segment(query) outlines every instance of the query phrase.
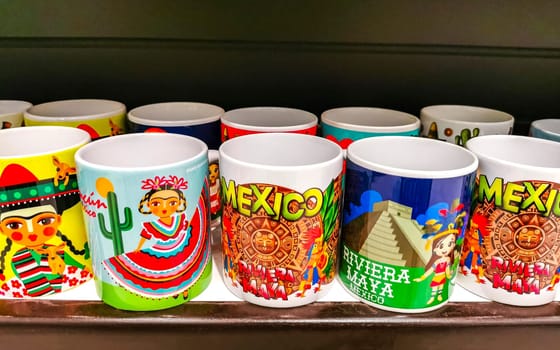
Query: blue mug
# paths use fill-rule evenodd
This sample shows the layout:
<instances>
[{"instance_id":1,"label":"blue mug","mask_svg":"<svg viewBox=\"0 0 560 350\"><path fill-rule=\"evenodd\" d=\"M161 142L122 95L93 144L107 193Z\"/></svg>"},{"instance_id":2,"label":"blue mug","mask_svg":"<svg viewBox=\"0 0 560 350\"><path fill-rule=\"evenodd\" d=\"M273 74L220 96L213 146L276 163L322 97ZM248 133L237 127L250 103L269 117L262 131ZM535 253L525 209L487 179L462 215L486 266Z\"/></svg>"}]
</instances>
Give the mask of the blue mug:
<instances>
[{"instance_id":1,"label":"blue mug","mask_svg":"<svg viewBox=\"0 0 560 350\"><path fill-rule=\"evenodd\" d=\"M220 145L220 119L225 110L220 107L210 104L195 102L165 102L141 106L133 109L127 114L128 124L128 129L131 133L148 132L157 132L181 134L194 137L206 143L210 152L209 168L210 210L214 228L218 225L221 212L221 202L219 198L219 166L217 158L217 150Z\"/></svg>"},{"instance_id":2,"label":"blue mug","mask_svg":"<svg viewBox=\"0 0 560 350\"><path fill-rule=\"evenodd\" d=\"M430 311L441 307L448 301L453 289L460 254L469 216L478 161L473 153L459 146L426 138L401 136L368 137L353 143L347 149L346 181L341 239L341 259L339 271L339 279L347 290L365 303L381 309L406 313Z\"/></svg>"}]
</instances>

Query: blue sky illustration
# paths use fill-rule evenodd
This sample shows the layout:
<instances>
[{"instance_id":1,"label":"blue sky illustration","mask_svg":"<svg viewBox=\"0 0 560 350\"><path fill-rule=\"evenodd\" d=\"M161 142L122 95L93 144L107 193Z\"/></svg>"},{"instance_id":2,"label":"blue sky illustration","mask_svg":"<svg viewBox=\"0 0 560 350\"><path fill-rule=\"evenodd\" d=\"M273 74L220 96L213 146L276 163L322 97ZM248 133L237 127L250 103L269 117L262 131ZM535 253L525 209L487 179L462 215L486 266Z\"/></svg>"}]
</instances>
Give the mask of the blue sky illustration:
<instances>
[{"instance_id":1,"label":"blue sky illustration","mask_svg":"<svg viewBox=\"0 0 560 350\"><path fill-rule=\"evenodd\" d=\"M349 203L349 215L345 215L343 219L343 225L345 225L358 217L363 214L368 212L373 211L373 205L377 202L382 201L382 196L376 191L372 190L368 190L363 192L360 198L360 204L361 205L357 206L352 203Z\"/></svg>"},{"instance_id":2,"label":"blue sky illustration","mask_svg":"<svg viewBox=\"0 0 560 350\"><path fill-rule=\"evenodd\" d=\"M382 196L377 191L371 190L367 190L362 193L360 200L360 205L358 206L352 203L349 203L349 213L345 214L343 220L343 225L346 225L361 215L368 212L372 212L374 204L383 200ZM427 208L426 212L418 215L415 219L422 227L428 219L435 219L441 221L442 217L440 214L441 209L449 210L449 204L444 202L439 202Z\"/></svg>"}]
</instances>

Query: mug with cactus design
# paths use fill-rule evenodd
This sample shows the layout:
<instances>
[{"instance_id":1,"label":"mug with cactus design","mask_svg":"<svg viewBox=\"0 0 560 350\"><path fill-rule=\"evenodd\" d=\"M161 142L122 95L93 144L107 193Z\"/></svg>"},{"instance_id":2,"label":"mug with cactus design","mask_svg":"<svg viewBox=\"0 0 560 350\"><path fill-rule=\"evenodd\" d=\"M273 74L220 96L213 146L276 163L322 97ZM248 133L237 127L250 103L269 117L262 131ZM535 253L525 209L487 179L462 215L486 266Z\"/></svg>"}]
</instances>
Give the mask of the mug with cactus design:
<instances>
[{"instance_id":1,"label":"mug with cactus design","mask_svg":"<svg viewBox=\"0 0 560 350\"><path fill-rule=\"evenodd\" d=\"M459 105L434 105L422 108L420 114L421 126L421 136L450 142L464 147L469 139L483 135L502 135L512 134L513 130L514 120L513 116L505 112L493 109L473 106Z\"/></svg>"},{"instance_id":2,"label":"mug with cactus design","mask_svg":"<svg viewBox=\"0 0 560 350\"><path fill-rule=\"evenodd\" d=\"M167 133L137 133L102 139L85 147L75 155L87 233L90 244L97 293L104 302L116 308L137 311L164 309L182 304L200 294L210 283L212 271L209 230L210 211L207 174L208 170L208 149L205 143L191 136Z\"/></svg>"}]
</instances>

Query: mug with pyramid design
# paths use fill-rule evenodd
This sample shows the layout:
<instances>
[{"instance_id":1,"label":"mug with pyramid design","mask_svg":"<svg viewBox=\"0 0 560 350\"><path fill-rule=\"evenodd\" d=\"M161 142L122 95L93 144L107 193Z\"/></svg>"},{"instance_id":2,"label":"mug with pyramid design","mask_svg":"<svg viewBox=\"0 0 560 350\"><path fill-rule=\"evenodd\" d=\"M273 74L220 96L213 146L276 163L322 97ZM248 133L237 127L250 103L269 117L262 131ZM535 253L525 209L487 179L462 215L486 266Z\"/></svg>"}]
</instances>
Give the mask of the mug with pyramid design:
<instances>
[{"instance_id":1,"label":"mug with pyramid design","mask_svg":"<svg viewBox=\"0 0 560 350\"><path fill-rule=\"evenodd\" d=\"M342 229L341 262L339 276L343 286L361 301L384 310L413 313L433 310L444 306L452 293L463 240L469 216L471 198L478 161L472 152L459 146L424 138L413 138L405 136L367 137L354 142L348 148L345 195Z\"/></svg>"}]
</instances>

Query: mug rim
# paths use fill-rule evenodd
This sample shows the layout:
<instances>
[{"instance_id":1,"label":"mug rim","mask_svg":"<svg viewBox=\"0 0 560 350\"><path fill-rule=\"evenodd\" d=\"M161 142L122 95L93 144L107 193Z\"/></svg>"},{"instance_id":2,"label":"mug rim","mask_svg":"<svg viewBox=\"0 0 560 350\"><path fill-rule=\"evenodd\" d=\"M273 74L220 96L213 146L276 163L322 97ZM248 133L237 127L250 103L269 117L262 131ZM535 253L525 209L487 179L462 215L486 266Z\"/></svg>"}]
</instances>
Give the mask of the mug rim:
<instances>
[{"instance_id":1,"label":"mug rim","mask_svg":"<svg viewBox=\"0 0 560 350\"><path fill-rule=\"evenodd\" d=\"M28 101L22 100L0 100L0 117L10 116L16 114L22 114L28 109L34 105Z\"/></svg>"},{"instance_id":2,"label":"mug rim","mask_svg":"<svg viewBox=\"0 0 560 350\"><path fill-rule=\"evenodd\" d=\"M127 116L130 122L141 125L154 126L167 126L171 127L184 126L192 126L205 124L220 120L221 116L225 113L224 109L216 105L201 102L179 101L169 101L149 104L136 107L128 112ZM192 117L188 116L189 108L206 108L209 112L200 117ZM174 113L181 113L182 111L187 117L173 118ZM138 115L144 113L153 113L150 117ZM169 111L170 108L179 109L173 112ZM155 111L150 112L151 108Z\"/></svg>"},{"instance_id":3,"label":"mug rim","mask_svg":"<svg viewBox=\"0 0 560 350\"><path fill-rule=\"evenodd\" d=\"M317 126L319 121L318 117L312 113L301 109L286 107L262 106L257 106L253 107L246 107L229 110L222 114L220 120L223 125L243 130L272 133L277 132L283 132L303 130ZM245 123L242 118L262 116L267 113L275 113L277 117L281 113L288 114L293 117L302 118L289 125L259 125L252 120L253 124L245 119Z\"/></svg>"},{"instance_id":4,"label":"mug rim","mask_svg":"<svg viewBox=\"0 0 560 350\"><path fill-rule=\"evenodd\" d=\"M547 118L543 119L534 120L529 127L549 135L560 137L560 119L556 118ZM552 129L549 128L552 126Z\"/></svg>"},{"instance_id":5,"label":"mug rim","mask_svg":"<svg viewBox=\"0 0 560 350\"><path fill-rule=\"evenodd\" d=\"M511 114L500 110L478 106L454 104L441 104L439 105L432 105L423 107L420 112L420 119L423 120L428 119L426 118L453 124L476 124L474 123L489 125L509 125L514 123L515 119ZM465 111L476 112L478 117L481 112L485 116L492 115L496 119L484 118L480 117L476 119L467 119L463 117ZM451 115L448 113L454 113L457 115Z\"/></svg>"},{"instance_id":6,"label":"mug rim","mask_svg":"<svg viewBox=\"0 0 560 350\"><path fill-rule=\"evenodd\" d=\"M199 158L208 159L208 146L201 140L192 136L173 133L129 133L96 140L82 147L76 152L75 157L76 163L100 170L109 170L123 172L134 172L150 170L155 170L185 163L196 162ZM196 144L200 149L187 157L183 155L175 157L176 159L158 163L135 165L112 164L92 161L89 153L99 156L100 152L99 148L105 148L110 151L117 143L126 142L126 139L162 139L154 141L158 144L170 146L170 140L176 139L180 142L188 140L191 145ZM129 151L138 155L138 149L134 147Z\"/></svg>"},{"instance_id":7,"label":"mug rim","mask_svg":"<svg viewBox=\"0 0 560 350\"><path fill-rule=\"evenodd\" d=\"M496 146L499 145L505 147L505 143L509 141L518 140L530 144L543 144L552 147L556 147L560 152L560 143L552 140L520 135L482 135L468 140L466 144L466 148L471 151L480 159L490 160L502 165L546 173L560 173L560 162L558 167L521 163L519 159L503 159L497 156L492 152L496 151ZM519 153L513 152L517 155Z\"/></svg>"},{"instance_id":8,"label":"mug rim","mask_svg":"<svg viewBox=\"0 0 560 350\"><path fill-rule=\"evenodd\" d=\"M36 137L32 138L34 141L41 137L51 137L53 138L46 141L59 141L65 143L61 146L55 147L50 147L52 142L47 142L50 148L41 147L41 149L34 152L28 152L20 154L5 154L1 153L7 148L3 147L0 147L0 160L18 159L43 156L54 153L58 153L66 151L76 147L80 147L87 144L91 141L91 137L89 133L81 129L67 126L45 125L44 126L22 127L4 129L0 130L0 145L2 142L1 140L6 138L5 134L16 138L16 135L9 135L12 134L36 134ZM18 135L18 141L22 141L22 135ZM70 136L74 138L70 140Z\"/></svg>"},{"instance_id":9,"label":"mug rim","mask_svg":"<svg viewBox=\"0 0 560 350\"><path fill-rule=\"evenodd\" d=\"M259 133L247 135L230 139L224 142L219 148L219 158L221 163L226 159L230 162L247 167L276 171L287 171L294 172L301 171L305 169L327 166L342 160L344 157L344 153L341 147L335 143L319 136L294 133L279 133ZM281 144L278 142L269 141L274 138L275 140L281 139L285 139L284 143L292 145L296 142L304 142L305 139L321 145L324 154L328 152L333 154L325 155L324 159L303 164L278 164L262 163L233 156L231 148L238 147L238 144L245 144L255 139L261 139L270 145ZM245 152L239 152L242 154L248 154ZM274 155L267 154L272 158ZM326 149L331 147L331 151ZM254 146L250 149L254 150Z\"/></svg>"},{"instance_id":10,"label":"mug rim","mask_svg":"<svg viewBox=\"0 0 560 350\"><path fill-rule=\"evenodd\" d=\"M25 111L24 116L24 120L26 119L38 122L60 122L83 121L117 116L126 112L126 107L122 102L105 99L68 99L46 102L32 106ZM67 109L82 105L82 109L86 103L92 104L87 107L92 108L88 111L84 109L77 113L73 113ZM95 103L96 107L90 107ZM86 113L90 111L92 113Z\"/></svg>"},{"instance_id":11,"label":"mug rim","mask_svg":"<svg viewBox=\"0 0 560 350\"><path fill-rule=\"evenodd\" d=\"M421 122L419 118L409 113L391 109L374 107L348 106L350 107L340 107L334 108L324 111L321 115L321 123L334 127L348 130L357 131L377 133L384 132L388 133L397 132L405 132L420 129ZM367 125L365 118L370 117L375 118L384 117L386 114L392 122L397 117L402 117L403 123L388 125ZM355 113L360 112L364 113L357 117L362 120L355 119L353 122L347 122L349 117L345 112ZM405 119L411 122L405 123Z\"/></svg>"},{"instance_id":12,"label":"mug rim","mask_svg":"<svg viewBox=\"0 0 560 350\"><path fill-rule=\"evenodd\" d=\"M408 136L384 136L382 137L369 137L352 142L348 147L347 152L347 159L366 169L395 176L423 179L443 179L464 176L475 172L478 168L478 159L473 152L460 146L447 142L427 138ZM400 156L405 155L410 156L410 159L416 161L420 160L418 154L420 147L429 148L433 148L433 159L444 164L442 152L447 152L456 156L450 157L445 157L445 159L450 159L457 160L459 156L464 157L464 164L458 164L453 167L437 169L432 169L422 168L418 166L412 167L407 167L397 164ZM395 144L402 145L406 145L409 151L402 151L401 154L394 154L382 162L382 160L368 159L364 154L369 155L373 154L372 150L379 146L380 151L384 153L390 152Z\"/></svg>"}]
</instances>

